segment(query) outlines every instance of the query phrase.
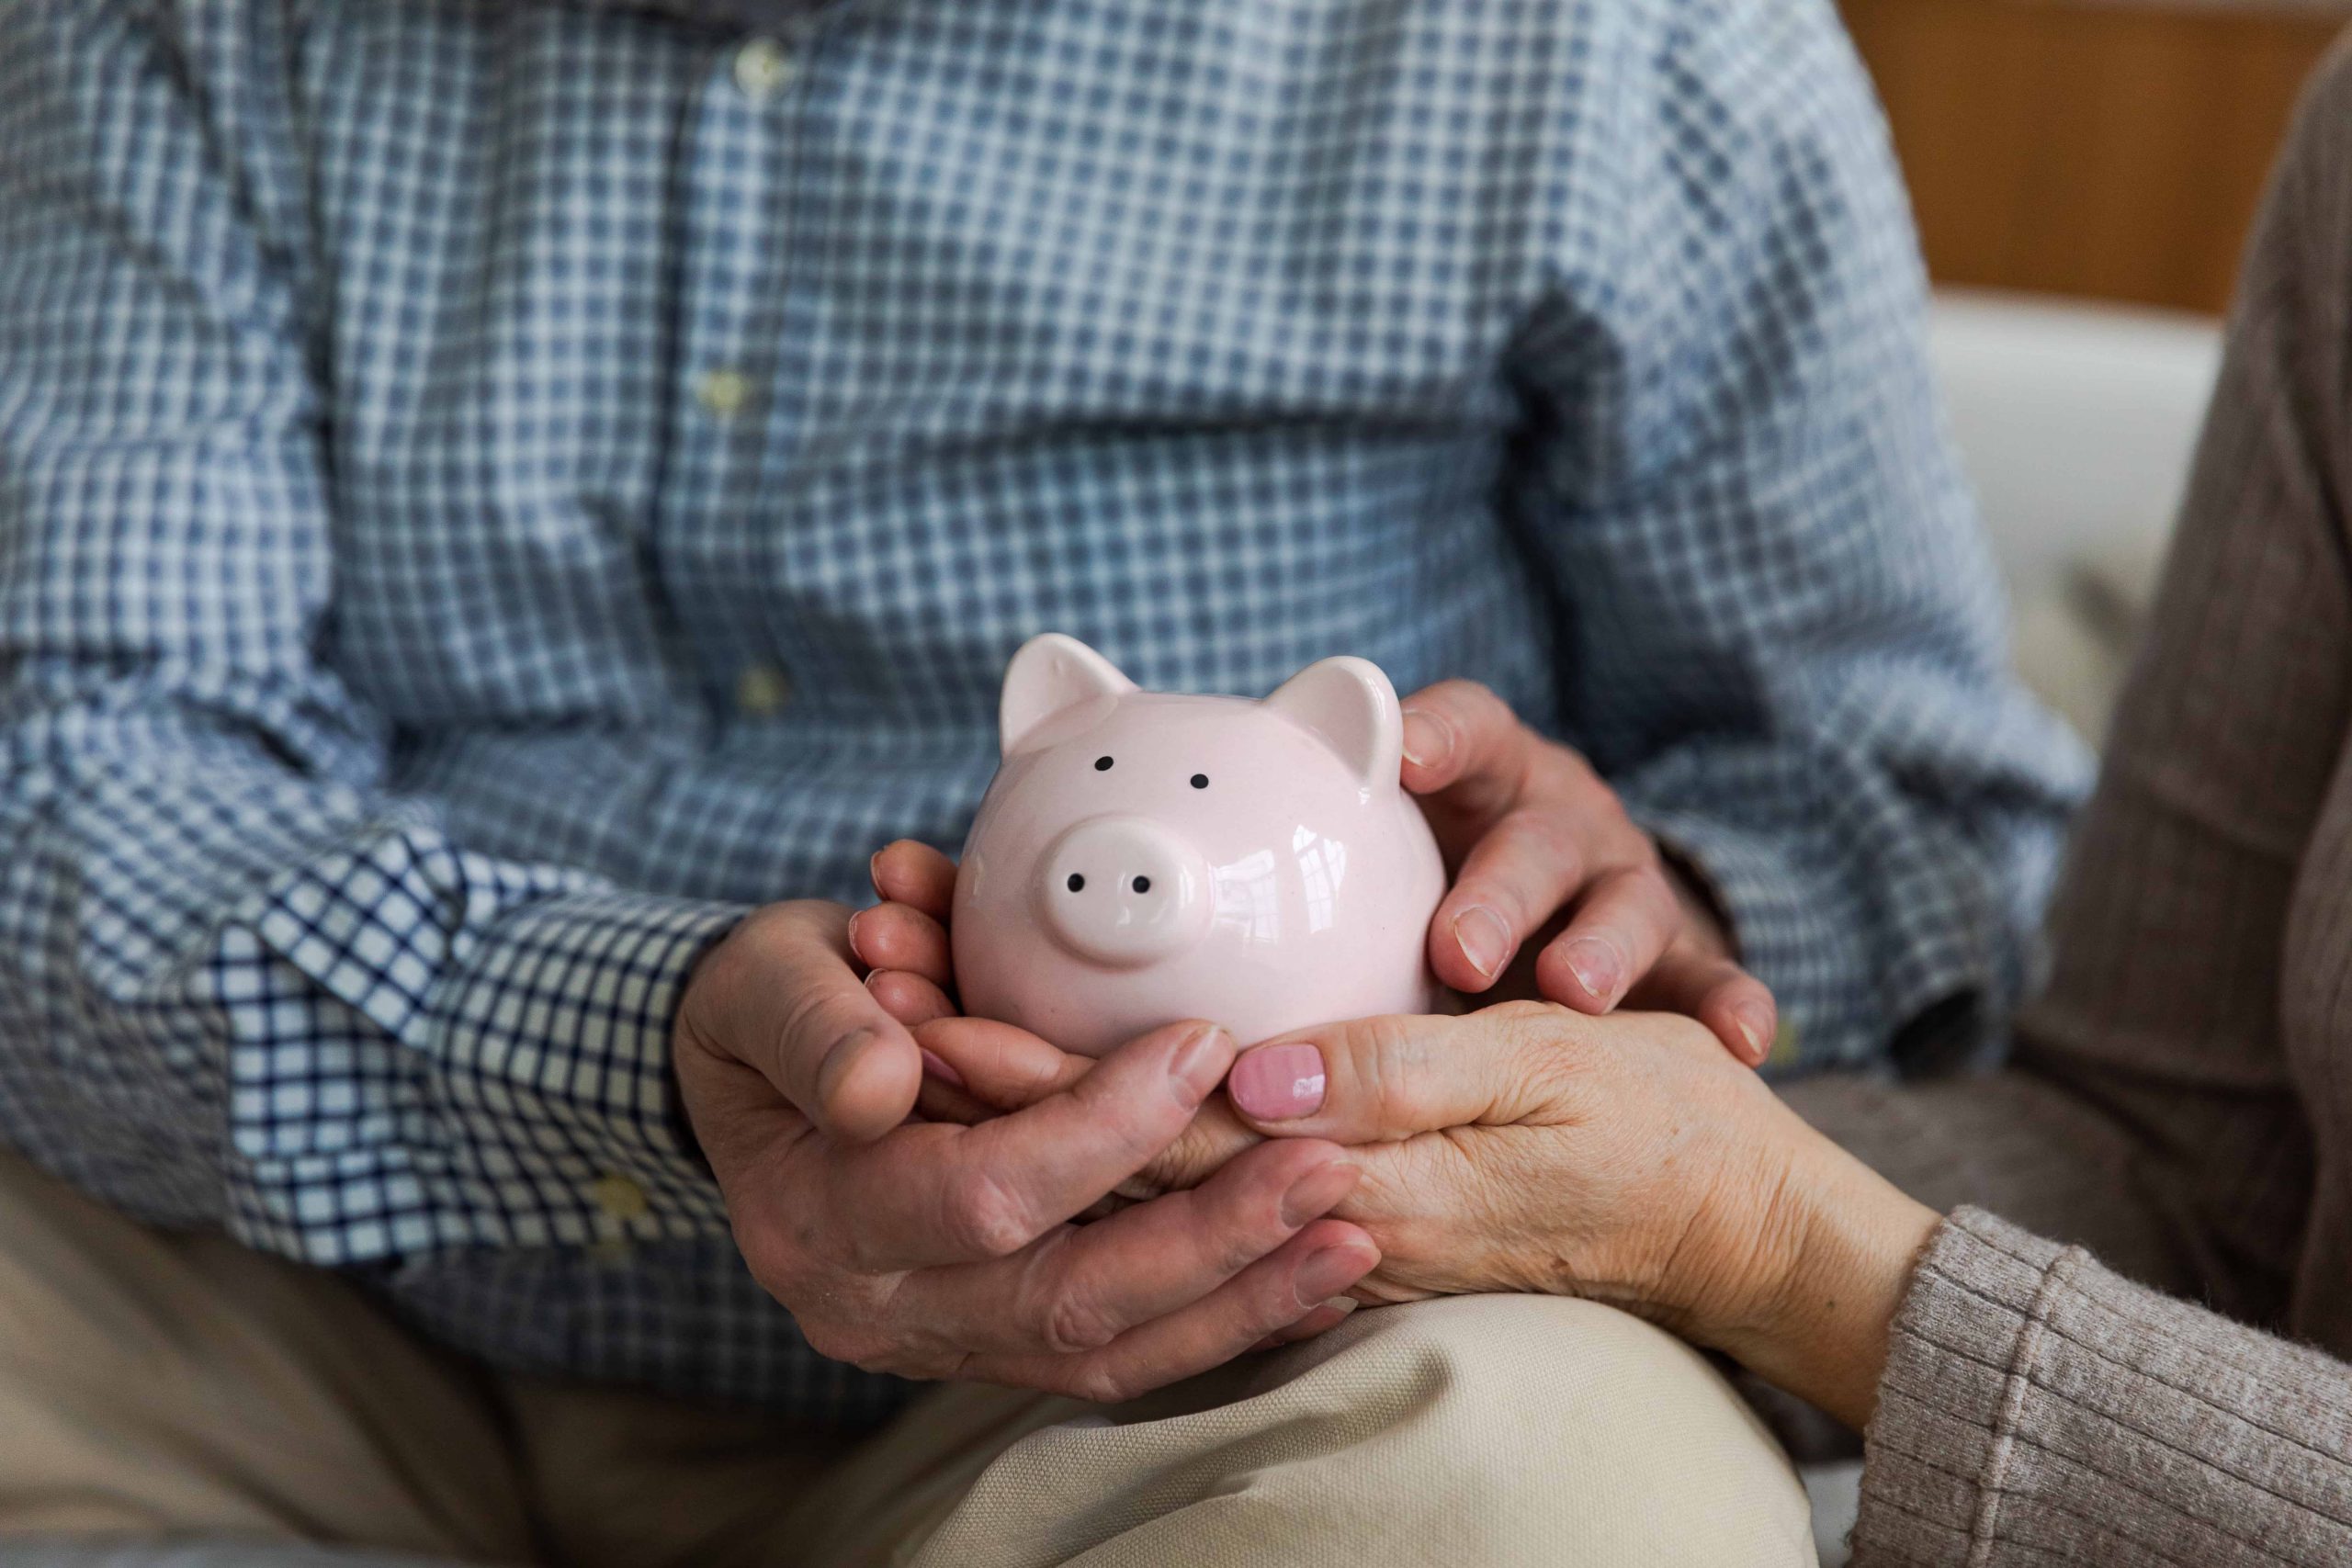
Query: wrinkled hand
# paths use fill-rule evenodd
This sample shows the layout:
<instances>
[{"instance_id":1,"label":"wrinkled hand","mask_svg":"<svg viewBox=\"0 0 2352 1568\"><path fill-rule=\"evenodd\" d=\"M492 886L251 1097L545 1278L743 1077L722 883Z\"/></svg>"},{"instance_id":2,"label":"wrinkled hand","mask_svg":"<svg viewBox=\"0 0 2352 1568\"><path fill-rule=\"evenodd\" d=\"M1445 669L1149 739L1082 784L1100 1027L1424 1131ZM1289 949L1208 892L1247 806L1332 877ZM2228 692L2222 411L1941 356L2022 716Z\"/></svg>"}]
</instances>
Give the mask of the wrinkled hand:
<instances>
[{"instance_id":1,"label":"wrinkled hand","mask_svg":"<svg viewBox=\"0 0 2352 1568\"><path fill-rule=\"evenodd\" d=\"M1548 1292L1607 1302L1721 1350L1859 1426L1866 1421L1910 1264L1938 1218L1806 1125L1759 1078L1732 1064L1694 1022L1665 1013L1588 1019L1543 1003L1504 1003L1459 1018L1391 1016L1298 1032L1243 1053L1228 1078L1228 1097L1240 1121L1271 1139L1322 1138L1351 1147L1365 1176L1336 1213L1363 1226L1382 1248L1382 1265L1358 1290L1382 1300L1486 1292Z\"/></svg>"},{"instance_id":2,"label":"wrinkled hand","mask_svg":"<svg viewBox=\"0 0 2352 1568\"><path fill-rule=\"evenodd\" d=\"M1381 1265L1355 1287L1359 1299L1385 1303L1444 1294L1506 1292L1570 1294L1615 1304L1727 1354L1860 1427L1868 1419L1891 1323L1914 1257L1937 1218L1811 1129L1689 1019L1629 1012L1595 1020L1547 1004L1511 1001L1459 1017L1381 1017L1298 1032L1241 1053L1220 1098L1150 1170L1155 1182L1179 1188L1272 1141L1308 1136L1347 1145L1364 1177L1334 1214L1363 1227L1382 1250ZM920 1030L975 1100L1006 1111L1082 1080L1091 1065L1001 1024L944 1018Z\"/></svg>"},{"instance_id":3,"label":"wrinkled hand","mask_svg":"<svg viewBox=\"0 0 2352 1568\"><path fill-rule=\"evenodd\" d=\"M910 1032L861 984L849 951L847 909L797 902L758 910L697 964L675 1012L673 1051L684 1106L723 1191L736 1240L755 1278L789 1309L815 1349L866 1369L913 1377L984 1380L1115 1402L1215 1366L1265 1339L1316 1332L1343 1314L1333 1305L1378 1259L1361 1228L1325 1216L1359 1179L1342 1150L1316 1139L1261 1144L1193 1189L1131 1206L1093 1224L1070 1224L1183 1136L1233 1061L1234 1044L1221 1030L1197 1022L1159 1029L1109 1055L1083 1077L979 1125L909 1119L924 1073Z\"/></svg>"},{"instance_id":4,"label":"wrinkled hand","mask_svg":"<svg viewBox=\"0 0 2352 1568\"><path fill-rule=\"evenodd\" d=\"M1773 1043L1778 1019L1770 990L1740 968L1709 902L1664 860L1653 840L1631 820L1616 795L1579 754L1523 726L1495 694L1474 682L1448 680L1404 699L1404 786L1419 798L1456 876L1430 923L1429 957L1437 977L1459 992L1476 997L1498 986L1530 942L1537 942L1530 986L1504 984L1500 995L1532 993L1585 1013L1602 1014L1623 1005L1696 1018L1750 1066L1763 1062Z\"/></svg>"}]
</instances>

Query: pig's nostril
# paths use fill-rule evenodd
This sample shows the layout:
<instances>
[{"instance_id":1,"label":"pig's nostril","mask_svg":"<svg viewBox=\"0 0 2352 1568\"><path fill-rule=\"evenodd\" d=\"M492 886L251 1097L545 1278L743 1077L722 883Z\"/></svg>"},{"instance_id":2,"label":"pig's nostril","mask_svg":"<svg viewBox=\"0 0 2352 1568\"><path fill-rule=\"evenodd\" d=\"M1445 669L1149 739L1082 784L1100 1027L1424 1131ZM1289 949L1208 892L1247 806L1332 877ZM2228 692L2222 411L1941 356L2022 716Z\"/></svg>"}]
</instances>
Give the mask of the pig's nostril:
<instances>
[{"instance_id":1,"label":"pig's nostril","mask_svg":"<svg viewBox=\"0 0 2352 1568\"><path fill-rule=\"evenodd\" d=\"M1080 874L1073 873L1068 877L1066 886L1070 892L1075 893L1082 891L1085 884L1085 877Z\"/></svg>"},{"instance_id":2,"label":"pig's nostril","mask_svg":"<svg viewBox=\"0 0 2352 1568\"><path fill-rule=\"evenodd\" d=\"M1148 876L1137 875L1133 880L1132 886L1135 892L1138 894L1144 894L1148 893L1151 885Z\"/></svg>"}]
</instances>

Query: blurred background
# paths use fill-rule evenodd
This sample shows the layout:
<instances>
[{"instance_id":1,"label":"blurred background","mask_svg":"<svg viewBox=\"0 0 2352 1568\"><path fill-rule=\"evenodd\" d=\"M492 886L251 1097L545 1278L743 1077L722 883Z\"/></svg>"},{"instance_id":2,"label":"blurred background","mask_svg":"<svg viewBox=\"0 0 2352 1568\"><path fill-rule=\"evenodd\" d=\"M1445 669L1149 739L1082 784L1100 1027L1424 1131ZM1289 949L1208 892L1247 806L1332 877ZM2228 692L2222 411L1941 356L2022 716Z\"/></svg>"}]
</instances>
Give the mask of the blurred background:
<instances>
[{"instance_id":1,"label":"blurred background","mask_svg":"<svg viewBox=\"0 0 2352 1568\"><path fill-rule=\"evenodd\" d=\"M2030 682L2095 744L2141 626L2219 355L2219 332L2245 243L2301 85L2352 16L2352 0L1840 0L1842 11L1883 101L1937 290L1935 349L1957 437L2014 598L2018 662Z\"/></svg>"},{"instance_id":2,"label":"blurred background","mask_svg":"<svg viewBox=\"0 0 2352 1568\"><path fill-rule=\"evenodd\" d=\"M1842 11L1883 101L1935 287L1933 351L1958 445L2012 596L2014 659L2028 682L2096 746L2142 629L2220 358L2221 329L2245 243L2301 86L2352 16L2352 0L1839 0ZM1860 1467L1850 1463L1806 1467L1824 1568L1844 1563Z\"/></svg>"},{"instance_id":3,"label":"blurred background","mask_svg":"<svg viewBox=\"0 0 2352 1568\"><path fill-rule=\"evenodd\" d=\"M1887 107L1934 276L1949 284L2047 292L2210 313L2224 308L2245 233L2300 86L2352 12L2345 0L1843 0L1842 10Z\"/></svg>"}]
</instances>

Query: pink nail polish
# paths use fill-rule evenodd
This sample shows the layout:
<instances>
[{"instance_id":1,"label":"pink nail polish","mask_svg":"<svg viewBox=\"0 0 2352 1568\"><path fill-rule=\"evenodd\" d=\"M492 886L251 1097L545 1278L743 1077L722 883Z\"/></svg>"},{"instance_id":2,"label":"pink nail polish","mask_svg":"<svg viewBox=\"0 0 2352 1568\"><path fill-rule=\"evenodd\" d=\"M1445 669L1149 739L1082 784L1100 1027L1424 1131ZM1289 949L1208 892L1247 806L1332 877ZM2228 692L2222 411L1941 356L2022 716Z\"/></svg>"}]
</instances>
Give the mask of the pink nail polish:
<instances>
[{"instance_id":1,"label":"pink nail polish","mask_svg":"<svg viewBox=\"0 0 2352 1568\"><path fill-rule=\"evenodd\" d=\"M1247 1115L1269 1122L1309 1116L1321 1108L1326 1089L1325 1064L1318 1049L1310 1043L1289 1043L1261 1047L1241 1055L1228 1076L1228 1091L1235 1105Z\"/></svg>"}]
</instances>

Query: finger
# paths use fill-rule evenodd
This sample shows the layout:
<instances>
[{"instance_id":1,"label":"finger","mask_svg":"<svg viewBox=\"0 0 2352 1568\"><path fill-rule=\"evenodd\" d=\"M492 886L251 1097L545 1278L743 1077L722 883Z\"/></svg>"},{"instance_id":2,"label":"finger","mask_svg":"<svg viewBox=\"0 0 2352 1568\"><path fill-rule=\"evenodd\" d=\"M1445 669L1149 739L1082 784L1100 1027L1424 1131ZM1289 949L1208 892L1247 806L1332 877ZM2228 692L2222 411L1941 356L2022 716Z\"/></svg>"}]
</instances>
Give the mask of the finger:
<instances>
[{"instance_id":1,"label":"finger","mask_svg":"<svg viewBox=\"0 0 2352 1568\"><path fill-rule=\"evenodd\" d=\"M927 1055L956 1074L961 1092L999 1112L1021 1109L1067 1089L1094 1065L1093 1059L1064 1052L1016 1026L958 1016L917 1029L917 1040ZM1241 1151L1260 1142L1259 1135L1240 1123L1221 1098L1205 1102L1181 1135L1114 1190L1121 1196L1140 1201L1198 1184ZM940 1096L936 1113L927 1087L923 1107L936 1118L975 1122L980 1117L957 1113L955 1103Z\"/></svg>"},{"instance_id":2,"label":"finger","mask_svg":"<svg viewBox=\"0 0 2352 1568\"><path fill-rule=\"evenodd\" d=\"M1244 1124L1222 1096L1207 1101L1180 1136L1115 1190L1124 1197L1140 1200L1197 1186L1244 1151L1261 1143L1261 1135Z\"/></svg>"},{"instance_id":3,"label":"finger","mask_svg":"<svg viewBox=\"0 0 2352 1568\"><path fill-rule=\"evenodd\" d=\"M912 1035L872 996L852 966L846 936L847 912L835 905L808 902L771 907L752 918L704 961L715 970L695 979L716 998L706 1029L718 1047L756 1069L828 1136L852 1143L871 1142L899 1124L914 1106L922 1068Z\"/></svg>"},{"instance_id":4,"label":"finger","mask_svg":"<svg viewBox=\"0 0 2352 1568\"><path fill-rule=\"evenodd\" d=\"M1531 759L1531 736L1507 705L1489 689L1475 682L1453 680L1424 688L1401 703L1404 760L1400 776L1407 790L1420 796L1445 793L1449 808L1472 815L1498 814L1510 806L1525 784Z\"/></svg>"},{"instance_id":5,"label":"finger","mask_svg":"<svg viewBox=\"0 0 2352 1568\"><path fill-rule=\"evenodd\" d=\"M1061 1228L1012 1259L918 1271L906 1279L898 1293L910 1320L975 1351L1073 1354L1101 1348L1130 1329L1197 1303L1336 1206L1358 1181L1360 1170L1332 1145L1302 1141L1262 1145L1201 1187L1130 1206L1093 1224Z\"/></svg>"},{"instance_id":6,"label":"finger","mask_svg":"<svg viewBox=\"0 0 2352 1568\"><path fill-rule=\"evenodd\" d=\"M1628 1004L1646 1010L1675 1012L1697 1020L1719 1038L1736 1058L1752 1066L1760 1065L1770 1056L1778 1035L1777 1003L1770 990L1732 960L1679 945L1670 949L1629 996Z\"/></svg>"},{"instance_id":7,"label":"finger","mask_svg":"<svg viewBox=\"0 0 2352 1568\"><path fill-rule=\"evenodd\" d=\"M891 1016L911 1030L936 1019L955 1015L955 1005L936 985L922 976L895 970L876 970L866 976L866 988Z\"/></svg>"},{"instance_id":8,"label":"finger","mask_svg":"<svg viewBox=\"0 0 2352 1568\"><path fill-rule=\"evenodd\" d=\"M1077 1356L976 1356L961 1371L966 1378L1056 1390L1101 1404L1117 1404L1223 1364L1268 1336L1295 1323L1316 1304L1341 1293L1378 1265L1379 1250L1365 1233L1340 1221L1317 1220L1277 1250L1190 1307L1132 1329L1101 1348Z\"/></svg>"},{"instance_id":9,"label":"finger","mask_svg":"<svg viewBox=\"0 0 2352 1568\"><path fill-rule=\"evenodd\" d=\"M963 1090L927 1073L917 1100L916 1113L925 1121L953 1122L970 1127L1001 1113L976 1100Z\"/></svg>"},{"instance_id":10,"label":"finger","mask_svg":"<svg viewBox=\"0 0 2352 1568\"><path fill-rule=\"evenodd\" d=\"M1269 1349L1301 1342L1328 1331L1343 1321L1358 1308L1359 1303L1351 1297L1340 1296L1320 1304L1297 1322L1261 1341L1261 1348Z\"/></svg>"},{"instance_id":11,"label":"finger","mask_svg":"<svg viewBox=\"0 0 2352 1568\"><path fill-rule=\"evenodd\" d=\"M897 970L919 975L943 988L952 982L952 964L947 930L930 915L904 903L886 902L857 912L850 918L848 931L853 954L869 968Z\"/></svg>"},{"instance_id":12,"label":"finger","mask_svg":"<svg viewBox=\"0 0 2352 1568\"><path fill-rule=\"evenodd\" d=\"M1067 1053L1015 1025L957 1015L934 1019L915 1029L917 1043L949 1068L971 1097L999 1111L1019 1111L1073 1086L1094 1064L1094 1059Z\"/></svg>"},{"instance_id":13,"label":"finger","mask_svg":"<svg viewBox=\"0 0 2352 1568\"><path fill-rule=\"evenodd\" d=\"M1213 1025L1190 1021L1152 1032L1110 1054L1066 1089L1027 1108L972 1125L910 1123L879 1144L843 1150L827 1165L822 1220L831 1220L832 1253L865 1272L883 1272L1010 1256L1106 1195L1178 1137L1233 1061L1231 1036Z\"/></svg>"},{"instance_id":14,"label":"finger","mask_svg":"<svg viewBox=\"0 0 2352 1568\"><path fill-rule=\"evenodd\" d=\"M1604 873L1588 886L1568 926L1538 954L1536 975L1539 991L1547 998L1589 1013L1606 1013L1652 968L1672 942L1681 924L1682 910L1661 868L1652 862Z\"/></svg>"},{"instance_id":15,"label":"finger","mask_svg":"<svg viewBox=\"0 0 2352 1568\"><path fill-rule=\"evenodd\" d=\"M1508 814L1485 832L1464 861L1453 886L1432 916L1429 943L1430 962L1440 981L1470 995L1485 990L1506 970L1522 941L1538 930L1582 886L1597 847L1587 840L1595 824L1555 810L1530 807Z\"/></svg>"},{"instance_id":16,"label":"finger","mask_svg":"<svg viewBox=\"0 0 2352 1568\"><path fill-rule=\"evenodd\" d=\"M876 852L870 862L870 874L876 895L885 901L901 904L944 922L950 916L956 870L955 863L938 850L914 840L899 840Z\"/></svg>"},{"instance_id":17,"label":"finger","mask_svg":"<svg viewBox=\"0 0 2352 1568\"><path fill-rule=\"evenodd\" d=\"M1311 1136L1347 1145L1393 1141L1453 1127L1517 1122L1547 1105L1560 1072L1573 1066L1584 1025L1577 1016L1541 1003L1504 1003L1462 1017L1394 1016L1343 1022L1268 1043L1240 1055L1227 1081L1228 1097L1242 1122L1260 1132L1288 1137Z\"/></svg>"}]
</instances>

